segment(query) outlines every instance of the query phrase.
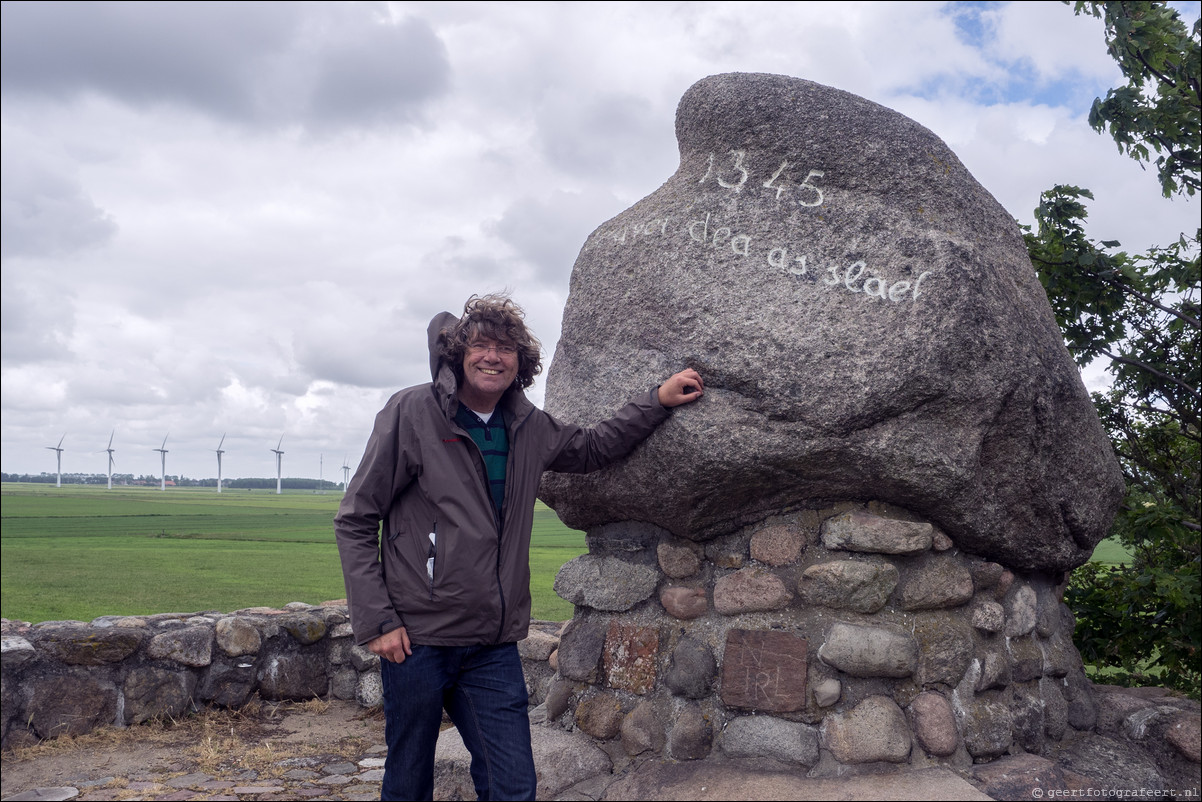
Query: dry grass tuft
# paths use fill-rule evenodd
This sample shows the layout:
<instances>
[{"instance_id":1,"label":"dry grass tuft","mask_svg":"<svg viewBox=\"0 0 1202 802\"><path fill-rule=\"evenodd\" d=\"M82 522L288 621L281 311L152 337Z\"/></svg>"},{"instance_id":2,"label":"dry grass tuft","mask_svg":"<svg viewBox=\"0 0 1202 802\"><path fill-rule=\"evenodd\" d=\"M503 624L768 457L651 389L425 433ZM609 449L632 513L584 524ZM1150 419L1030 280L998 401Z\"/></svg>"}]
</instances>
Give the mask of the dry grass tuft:
<instances>
[{"instance_id":1,"label":"dry grass tuft","mask_svg":"<svg viewBox=\"0 0 1202 802\"><path fill-rule=\"evenodd\" d=\"M162 717L124 728L102 727L81 735L65 735L28 745L19 745L3 754L3 762L34 760L62 754L92 750L144 748L148 746L170 746L184 740L194 742L188 749L205 758L207 764L213 764L222 753L229 754L231 749L243 745L237 730L255 730L262 708L260 699L255 696L239 709L202 708L197 712L180 718Z\"/></svg>"},{"instance_id":2,"label":"dry grass tuft","mask_svg":"<svg viewBox=\"0 0 1202 802\"><path fill-rule=\"evenodd\" d=\"M340 739L335 749L335 753L344 758L349 760L358 758L378 743L377 739L351 735Z\"/></svg>"},{"instance_id":3,"label":"dry grass tuft","mask_svg":"<svg viewBox=\"0 0 1202 802\"><path fill-rule=\"evenodd\" d=\"M291 705L291 709L296 709L315 714L324 714L329 710L331 703L327 700L319 698L314 698L301 702L296 702Z\"/></svg>"},{"instance_id":4,"label":"dry grass tuft","mask_svg":"<svg viewBox=\"0 0 1202 802\"><path fill-rule=\"evenodd\" d=\"M149 742L154 744L171 743L174 739L172 731L177 722L157 719L127 728L102 727L80 735L65 735L31 744L17 746L3 756L4 760L20 761L37 759L54 755L95 749L120 748L131 743L145 744Z\"/></svg>"},{"instance_id":5,"label":"dry grass tuft","mask_svg":"<svg viewBox=\"0 0 1202 802\"><path fill-rule=\"evenodd\" d=\"M278 764L283 758L292 756L292 754L284 755L277 751L268 740L261 744L246 751L242 756L239 762L244 769L251 769L257 771L261 777L280 777L286 769Z\"/></svg>"},{"instance_id":6,"label":"dry grass tuft","mask_svg":"<svg viewBox=\"0 0 1202 802\"><path fill-rule=\"evenodd\" d=\"M157 798L157 795L171 792L173 789L167 787L156 783L155 785L147 789L139 790L125 788L114 793L110 798L116 802L123 802L126 800L141 800L151 798Z\"/></svg>"},{"instance_id":7,"label":"dry grass tuft","mask_svg":"<svg viewBox=\"0 0 1202 802\"><path fill-rule=\"evenodd\" d=\"M237 736L231 727L229 736L222 733L210 732L203 734L195 744L185 749L184 753L194 758L200 771L209 774L217 774L222 766L226 764L230 756L235 755L243 748L243 740Z\"/></svg>"},{"instance_id":8,"label":"dry grass tuft","mask_svg":"<svg viewBox=\"0 0 1202 802\"><path fill-rule=\"evenodd\" d=\"M314 722L332 711L334 703L319 698L300 702L269 702L255 696L239 709L204 708L178 719L164 718L125 728L100 728L84 735L61 737L26 746L18 746L4 754L5 769L17 762L59 758L86 759L86 753L106 752L134 756L156 749L155 768L143 761L142 769L153 769L158 780L195 770L218 778L234 772L253 771L262 779L282 777L290 768L289 758L317 755L336 755L347 760L356 760L380 742L379 711L363 710L346 719L341 711L337 730ZM128 780L121 778L103 786L104 797L118 800L155 798L173 790L165 786L130 790ZM291 712L307 714L300 728L276 726ZM170 755L172 768L163 773L162 754Z\"/></svg>"}]
</instances>

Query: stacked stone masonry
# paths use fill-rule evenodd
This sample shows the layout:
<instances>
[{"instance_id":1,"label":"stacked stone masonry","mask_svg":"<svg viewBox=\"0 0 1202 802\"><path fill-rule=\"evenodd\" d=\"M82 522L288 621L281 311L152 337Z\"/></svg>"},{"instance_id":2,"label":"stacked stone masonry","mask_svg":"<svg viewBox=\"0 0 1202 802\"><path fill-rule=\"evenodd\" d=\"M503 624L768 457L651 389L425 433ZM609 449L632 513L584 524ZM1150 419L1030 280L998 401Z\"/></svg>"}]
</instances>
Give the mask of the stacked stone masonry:
<instances>
[{"instance_id":1,"label":"stacked stone masonry","mask_svg":"<svg viewBox=\"0 0 1202 802\"><path fill-rule=\"evenodd\" d=\"M589 532L590 553L563 566L555 590L578 606L555 656L557 671L546 692L546 718L619 745L628 756L652 753L674 760L694 760L712 755L771 757L824 777L896 765L962 768L1016 753L1045 754L1074 732L1094 730L1100 713L1072 639L1074 619L1062 600L1064 575L1021 572L959 550L940 529L898 508L879 503L848 503L821 510L801 510L776 516L703 544L685 540L646 523L609 524Z\"/></svg>"},{"instance_id":2,"label":"stacked stone masonry","mask_svg":"<svg viewBox=\"0 0 1202 802\"><path fill-rule=\"evenodd\" d=\"M3 748L64 735L79 735L103 726L125 727L156 718L177 717L205 705L238 708L256 695L268 701L305 700L322 697L356 701L365 708L381 704L379 657L354 644L345 603L340 601L314 605L296 602L283 609L253 608L231 612L168 613L144 616L104 616L91 621L49 621L34 625L3 620L2 643ZM538 688L546 688L552 673L547 663L558 643L559 622L532 622L530 636L519 645L533 703L541 702Z\"/></svg>"},{"instance_id":3,"label":"stacked stone masonry","mask_svg":"<svg viewBox=\"0 0 1202 802\"><path fill-rule=\"evenodd\" d=\"M176 717L202 704L237 708L256 693L268 700L305 699L329 695L339 699L358 699L367 706L379 701L378 658L353 644L345 606L335 603L319 606L295 603L285 609L253 608L226 614L215 612L101 617L90 622L54 621L33 625L5 622L3 641L3 736L5 745L66 734L80 734L103 725L127 726L158 717Z\"/></svg>"}]
</instances>

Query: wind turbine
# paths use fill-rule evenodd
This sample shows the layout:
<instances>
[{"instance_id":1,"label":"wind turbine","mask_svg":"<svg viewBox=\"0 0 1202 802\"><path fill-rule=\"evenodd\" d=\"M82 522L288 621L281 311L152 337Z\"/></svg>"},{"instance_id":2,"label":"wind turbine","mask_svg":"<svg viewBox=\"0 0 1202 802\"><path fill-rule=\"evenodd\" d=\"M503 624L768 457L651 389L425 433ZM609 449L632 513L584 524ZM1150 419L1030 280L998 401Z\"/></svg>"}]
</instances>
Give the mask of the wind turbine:
<instances>
[{"instance_id":1,"label":"wind turbine","mask_svg":"<svg viewBox=\"0 0 1202 802\"><path fill-rule=\"evenodd\" d=\"M166 456L169 451L164 448L169 434L165 437L162 446L158 449L153 450L161 453L162 463L161 491L165 491L165 464Z\"/></svg>"},{"instance_id":2,"label":"wind turbine","mask_svg":"<svg viewBox=\"0 0 1202 802\"><path fill-rule=\"evenodd\" d=\"M344 494L349 484L349 477L350 467L346 460L346 456L344 454L344 462L341 469L343 473L344 477L343 488Z\"/></svg>"},{"instance_id":3,"label":"wind turbine","mask_svg":"<svg viewBox=\"0 0 1202 802\"><path fill-rule=\"evenodd\" d=\"M282 434L276 449L271 450L276 454L277 470L277 495L282 493L281 487L282 465L282 457L284 453L280 448L282 445L282 439L283 435Z\"/></svg>"},{"instance_id":4,"label":"wind turbine","mask_svg":"<svg viewBox=\"0 0 1202 802\"><path fill-rule=\"evenodd\" d=\"M323 453L319 453L319 477L318 492L324 495L324 488L322 487L323 477L324 455Z\"/></svg>"},{"instance_id":5,"label":"wind turbine","mask_svg":"<svg viewBox=\"0 0 1202 802\"><path fill-rule=\"evenodd\" d=\"M110 491L112 488L112 478L114 462L113 454L115 450L112 446L112 444L115 434L115 429L111 434L108 446L105 450L108 455L108 481L107 486Z\"/></svg>"},{"instance_id":6,"label":"wind turbine","mask_svg":"<svg viewBox=\"0 0 1202 802\"><path fill-rule=\"evenodd\" d=\"M223 444L225 435L224 433L216 450L218 471L217 472L217 492L222 493L222 456L224 452L221 447Z\"/></svg>"},{"instance_id":7,"label":"wind turbine","mask_svg":"<svg viewBox=\"0 0 1202 802\"><path fill-rule=\"evenodd\" d=\"M44 447L50 450L56 450L57 466L57 474L56 487L61 488L61 455L64 450L61 446L62 443L65 439L65 432L58 445L53 447Z\"/></svg>"}]
</instances>

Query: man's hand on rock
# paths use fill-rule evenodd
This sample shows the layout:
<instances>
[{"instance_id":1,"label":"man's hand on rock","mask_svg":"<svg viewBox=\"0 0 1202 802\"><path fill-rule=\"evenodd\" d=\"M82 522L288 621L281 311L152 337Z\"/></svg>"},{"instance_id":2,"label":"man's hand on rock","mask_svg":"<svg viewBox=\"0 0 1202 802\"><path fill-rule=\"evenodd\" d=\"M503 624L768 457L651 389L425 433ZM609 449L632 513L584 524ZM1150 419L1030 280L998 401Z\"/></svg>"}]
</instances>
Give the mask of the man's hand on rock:
<instances>
[{"instance_id":1,"label":"man's hand on rock","mask_svg":"<svg viewBox=\"0 0 1202 802\"><path fill-rule=\"evenodd\" d=\"M703 382L698 372L692 369L686 369L668 378L658 389L658 398L662 406L668 408L677 406L694 401L701 397L704 392Z\"/></svg>"},{"instance_id":2,"label":"man's hand on rock","mask_svg":"<svg viewBox=\"0 0 1202 802\"><path fill-rule=\"evenodd\" d=\"M407 656L412 654L412 649L407 633L406 628L402 626L376 638L366 644L368 650L384 659L398 664L403 662Z\"/></svg>"}]
</instances>

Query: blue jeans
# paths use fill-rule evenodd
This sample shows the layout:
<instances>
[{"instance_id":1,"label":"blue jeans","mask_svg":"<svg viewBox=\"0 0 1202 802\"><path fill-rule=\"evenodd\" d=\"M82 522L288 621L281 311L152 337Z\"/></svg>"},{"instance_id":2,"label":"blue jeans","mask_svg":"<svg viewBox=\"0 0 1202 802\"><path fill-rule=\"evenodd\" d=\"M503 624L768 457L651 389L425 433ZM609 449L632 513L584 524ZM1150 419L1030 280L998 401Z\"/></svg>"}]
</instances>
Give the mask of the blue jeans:
<instances>
[{"instance_id":1,"label":"blue jeans","mask_svg":"<svg viewBox=\"0 0 1202 802\"><path fill-rule=\"evenodd\" d=\"M463 647L412 646L413 653L400 664L381 660L387 754L381 796L382 800L432 800L435 746L445 708L471 755L471 774L479 800L534 800L537 782L531 748L526 686L516 643Z\"/></svg>"}]
</instances>

